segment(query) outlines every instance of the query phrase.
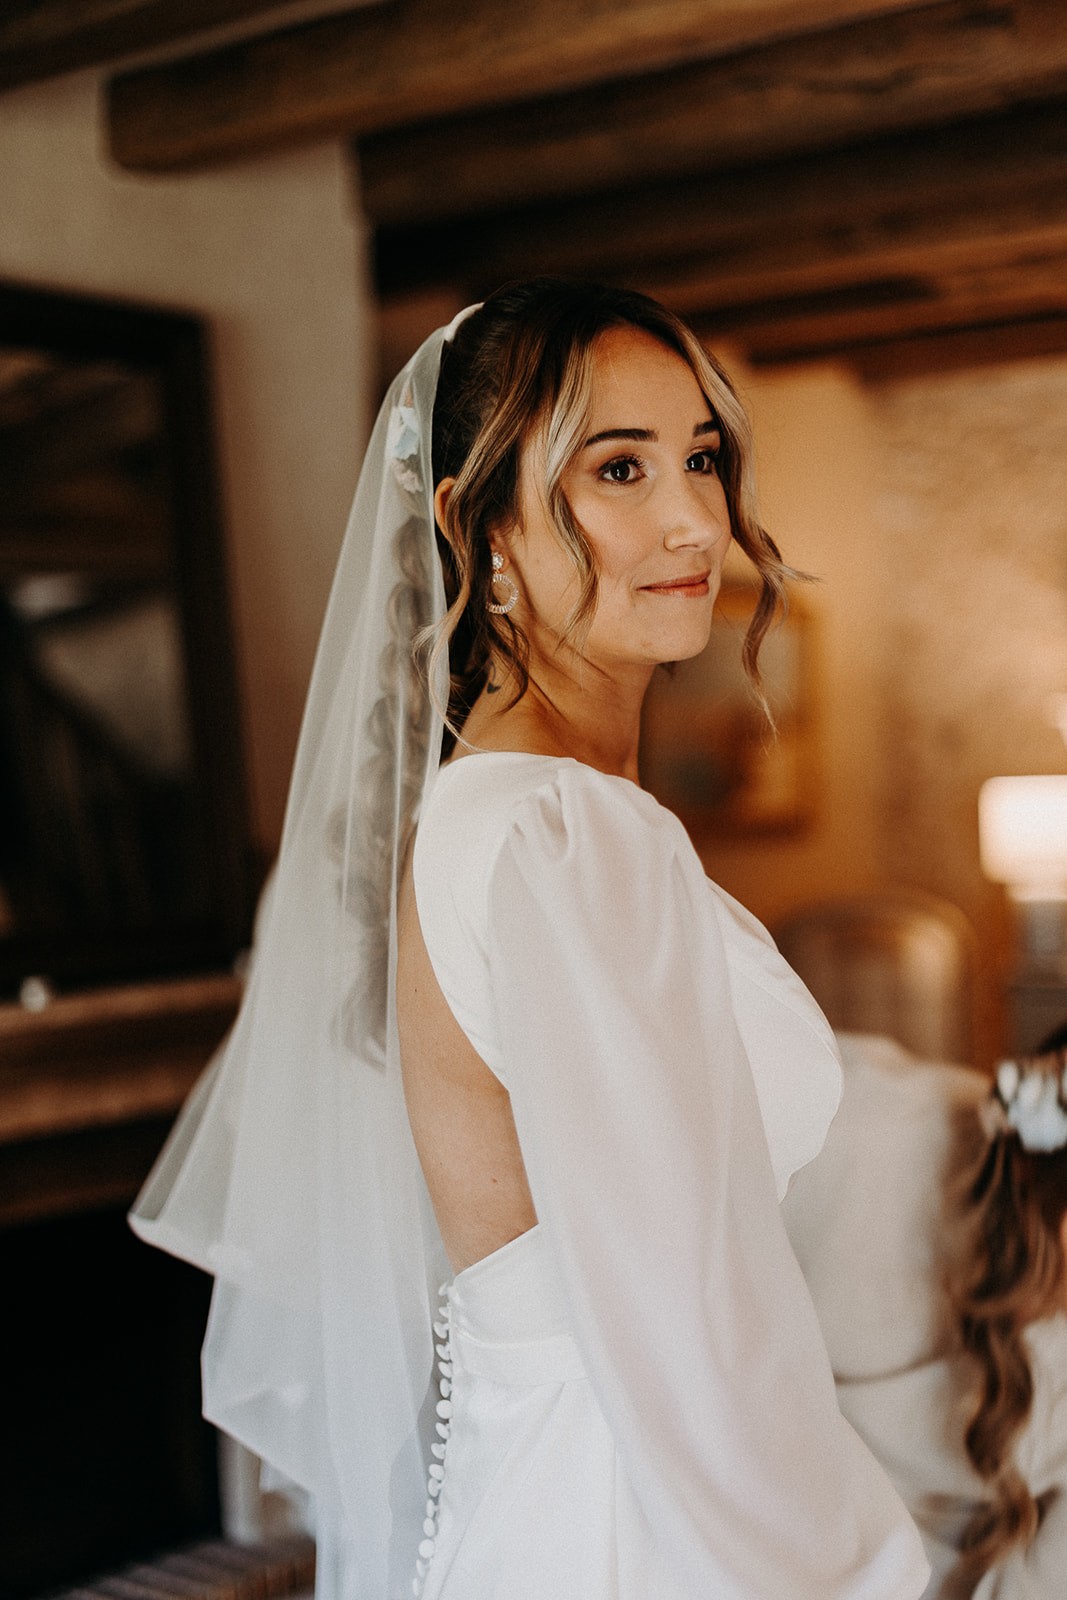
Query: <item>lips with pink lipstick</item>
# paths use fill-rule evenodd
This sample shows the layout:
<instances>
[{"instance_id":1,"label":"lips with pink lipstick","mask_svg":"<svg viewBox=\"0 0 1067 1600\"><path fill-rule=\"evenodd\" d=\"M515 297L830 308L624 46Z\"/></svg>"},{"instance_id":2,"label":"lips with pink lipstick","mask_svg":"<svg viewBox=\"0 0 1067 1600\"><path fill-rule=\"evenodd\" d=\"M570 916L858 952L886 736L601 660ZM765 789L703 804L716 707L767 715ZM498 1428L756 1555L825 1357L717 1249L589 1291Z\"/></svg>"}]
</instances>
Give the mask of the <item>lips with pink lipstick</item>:
<instances>
[{"instance_id":1,"label":"lips with pink lipstick","mask_svg":"<svg viewBox=\"0 0 1067 1600\"><path fill-rule=\"evenodd\" d=\"M661 595L684 597L702 597L709 593L709 572L706 568L703 572L684 575L641 587L643 592Z\"/></svg>"}]
</instances>

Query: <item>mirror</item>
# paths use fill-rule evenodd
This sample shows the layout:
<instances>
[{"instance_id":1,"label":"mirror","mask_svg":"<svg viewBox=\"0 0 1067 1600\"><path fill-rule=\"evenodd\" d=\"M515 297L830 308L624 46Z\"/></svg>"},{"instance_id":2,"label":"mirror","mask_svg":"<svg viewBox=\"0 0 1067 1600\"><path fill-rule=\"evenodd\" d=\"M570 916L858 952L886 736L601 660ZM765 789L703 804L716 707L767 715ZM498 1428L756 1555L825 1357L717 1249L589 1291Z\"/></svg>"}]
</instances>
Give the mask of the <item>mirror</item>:
<instances>
[{"instance_id":1,"label":"mirror","mask_svg":"<svg viewBox=\"0 0 1067 1600\"><path fill-rule=\"evenodd\" d=\"M227 966L246 939L250 876L234 670L214 464L204 330L196 319L170 312L0 286L0 999L16 996L27 976L40 975L62 989Z\"/></svg>"}]
</instances>

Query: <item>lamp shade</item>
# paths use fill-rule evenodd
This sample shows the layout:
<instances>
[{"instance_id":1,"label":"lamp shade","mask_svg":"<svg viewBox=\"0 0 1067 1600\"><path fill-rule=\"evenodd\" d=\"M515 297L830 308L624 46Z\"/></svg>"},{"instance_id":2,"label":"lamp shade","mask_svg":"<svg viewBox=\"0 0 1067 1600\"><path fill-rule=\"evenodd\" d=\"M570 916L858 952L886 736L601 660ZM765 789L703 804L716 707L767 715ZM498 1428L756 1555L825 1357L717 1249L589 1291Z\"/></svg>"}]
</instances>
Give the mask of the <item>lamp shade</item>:
<instances>
[{"instance_id":1,"label":"lamp shade","mask_svg":"<svg viewBox=\"0 0 1067 1600\"><path fill-rule=\"evenodd\" d=\"M981 861L985 876L1010 885L1017 896L1033 898L1058 897L1067 893L1067 776L994 777L983 784L979 796L979 814Z\"/></svg>"}]
</instances>

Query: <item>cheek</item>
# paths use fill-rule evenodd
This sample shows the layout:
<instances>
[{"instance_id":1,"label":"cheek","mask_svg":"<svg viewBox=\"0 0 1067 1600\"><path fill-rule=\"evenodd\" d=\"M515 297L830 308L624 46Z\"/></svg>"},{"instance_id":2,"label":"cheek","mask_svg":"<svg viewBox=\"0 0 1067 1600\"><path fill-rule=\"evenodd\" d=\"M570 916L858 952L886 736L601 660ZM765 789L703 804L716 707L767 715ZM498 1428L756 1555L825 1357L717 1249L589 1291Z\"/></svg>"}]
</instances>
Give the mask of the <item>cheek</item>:
<instances>
[{"instance_id":1,"label":"cheek","mask_svg":"<svg viewBox=\"0 0 1067 1600\"><path fill-rule=\"evenodd\" d=\"M651 519L641 515L620 513L610 517L603 514L594 522L591 518L582 524L602 586L626 584L662 549L662 538Z\"/></svg>"},{"instance_id":2,"label":"cheek","mask_svg":"<svg viewBox=\"0 0 1067 1600\"><path fill-rule=\"evenodd\" d=\"M722 531L719 544L727 547L731 538L731 517L725 490L720 480L716 478L714 482L715 492L710 501L710 508Z\"/></svg>"},{"instance_id":3,"label":"cheek","mask_svg":"<svg viewBox=\"0 0 1067 1600\"><path fill-rule=\"evenodd\" d=\"M629 588L635 571L639 565L642 554L640 550L627 548L623 542L618 540L600 544L591 544L592 554L600 588L604 592ZM647 549L644 553L647 560Z\"/></svg>"},{"instance_id":4,"label":"cheek","mask_svg":"<svg viewBox=\"0 0 1067 1600\"><path fill-rule=\"evenodd\" d=\"M580 591L580 580L573 562L554 535L542 532L541 536L526 537L516 554L516 566L527 601L535 615L552 627L558 627L577 601Z\"/></svg>"}]
</instances>

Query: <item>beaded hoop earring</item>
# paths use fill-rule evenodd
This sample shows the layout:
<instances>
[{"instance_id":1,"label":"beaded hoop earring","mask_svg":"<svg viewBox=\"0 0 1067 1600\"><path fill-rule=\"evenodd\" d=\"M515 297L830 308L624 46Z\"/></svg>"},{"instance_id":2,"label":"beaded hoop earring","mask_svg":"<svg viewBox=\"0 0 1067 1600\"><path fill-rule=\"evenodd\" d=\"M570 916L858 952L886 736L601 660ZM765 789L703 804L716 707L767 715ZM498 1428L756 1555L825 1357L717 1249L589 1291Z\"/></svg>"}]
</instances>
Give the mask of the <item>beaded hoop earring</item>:
<instances>
[{"instance_id":1,"label":"beaded hoop earring","mask_svg":"<svg viewBox=\"0 0 1067 1600\"><path fill-rule=\"evenodd\" d=\"M499 603L490 598L486 602L486 610L493 614L509 614L514 607L519 597L518 585L503 571L504 557L498 552L494 552L492 556L493 572L490 585L501 583L507 586L509 593L505 602Z\"/></svg>"}]
</instances>

